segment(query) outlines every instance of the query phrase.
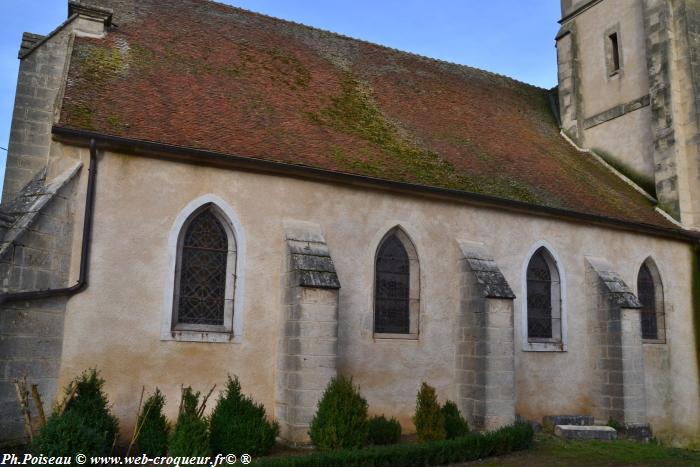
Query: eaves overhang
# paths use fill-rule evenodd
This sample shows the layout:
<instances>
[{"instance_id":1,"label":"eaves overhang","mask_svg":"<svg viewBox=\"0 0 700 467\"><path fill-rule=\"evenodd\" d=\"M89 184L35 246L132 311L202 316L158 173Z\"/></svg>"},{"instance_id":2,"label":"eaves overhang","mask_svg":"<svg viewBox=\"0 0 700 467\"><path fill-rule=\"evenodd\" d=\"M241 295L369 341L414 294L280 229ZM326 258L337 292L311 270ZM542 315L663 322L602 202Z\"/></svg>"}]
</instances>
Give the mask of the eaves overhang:
<instances>
[{"instance_id":1,"label":"eaves overhang","mask_svg":"<svg viewBox=\"0 0 700 467\"><path fill-rule=\"evenodd\" d=\"M700 243L700 233L679 228L668 228L565 209L539 205L481 194L445 188L389 180L335 171L308 166L246 156L223 153L150 141L134 139L74 128L54 126L52 132L55 138L62 142L79 146L87 146L92 138L99 143L101 150L107 149L130 155L171 160L193 164L257 172L270 173L293 177L389 191L409 195L426 197L500 209L518 213L542 217L548 217L576 223L589 225L593 224L605 227L694 243Z\"/></svg>"}]
</instances>

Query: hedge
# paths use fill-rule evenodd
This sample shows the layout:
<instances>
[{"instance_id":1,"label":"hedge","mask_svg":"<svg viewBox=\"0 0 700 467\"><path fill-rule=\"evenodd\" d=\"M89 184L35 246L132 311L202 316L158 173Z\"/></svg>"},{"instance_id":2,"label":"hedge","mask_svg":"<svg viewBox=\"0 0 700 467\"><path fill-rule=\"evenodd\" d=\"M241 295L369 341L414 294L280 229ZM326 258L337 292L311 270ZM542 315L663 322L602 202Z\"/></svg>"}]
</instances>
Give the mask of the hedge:
<instances>
[{"instance_id":1,"label":"hedge","mask_svg":"<svg viewBox=\"0 0 700 467\"><path fill-rule=\"evenodd\" d=\"M371 447L360 449L320 452L308 455L273 458L258 458L253 465L277 467L296 467L355 466L359 467L382 466L411 466L442 465L476 460L492 456L497 456L516 451L528 449L532 446L534 432L529 424L517 423L492 432L481 433L469 433L456 439L417 443L407 443L395 445Z\"/></svg>"}]
</instances>

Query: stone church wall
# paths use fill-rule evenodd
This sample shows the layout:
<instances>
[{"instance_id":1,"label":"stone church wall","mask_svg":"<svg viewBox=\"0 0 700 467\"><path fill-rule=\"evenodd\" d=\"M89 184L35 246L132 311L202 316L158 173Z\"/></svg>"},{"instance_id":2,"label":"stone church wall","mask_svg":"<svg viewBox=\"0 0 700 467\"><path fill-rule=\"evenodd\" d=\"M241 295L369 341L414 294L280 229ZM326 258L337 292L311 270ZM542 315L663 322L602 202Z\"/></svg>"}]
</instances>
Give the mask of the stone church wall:
<instances>
[{"instance_id":1,"label":"stone church wall","mask_svg":"<svg viewBox=\"0 0 700 467\"><path fill-rule=\"evenodd\" d=\"M91 264L89 289L71 299L67 307L60 375L60 385L90 366L98 367L107 381L107 390L124 430L130 432L141 386L158 387L168 396L167 413L173 417L181 383L203 391L224 381L227 373L239 375L243 388L275 414L280 332L285 325L282 284L287 269L284 221L290 219L318 224L330 249L339 283L338 310L337 373L353 377L374 413L397 417L408 432L419 386L423 380L436 387L441 400L457 400L459 393L455 362L458 350L454 332L462 304L463 256L457 240L483 243L513 290L515 383L515 413L533 421L552 414L592 414L599 385L595 371L595 352L588 337L596 323L589 311L599 298L587 285L587 256L605 257L626 284L635 285L640 264L651 255L659 268L667 294L666 341L666 363L654 358L646 377L672 375L662 381L669 397L650 390L645 408L652 427L674 425L673 440L686 441L698 435L698 376L695 361L690 298L690 248L686 243L601 227L341 185L208 167L108 152L100 158L92 248L100 253ZM194 199L208 193L221 197L235 210L247 239L246 268L236 273L245 277L241 342L219 343L160 341L168 273L168 234L178 214ZM373 335L372 319L374 257L384 234L399 224L415 245L420 265L420 308L417 338L387 339ZM530 247L543 240L552 246L565 278L568 341L565 352L525 352L522 328L524 269ZM66 157L78 157L69 146L62 148Z\"/></svg>"}]
</instances>

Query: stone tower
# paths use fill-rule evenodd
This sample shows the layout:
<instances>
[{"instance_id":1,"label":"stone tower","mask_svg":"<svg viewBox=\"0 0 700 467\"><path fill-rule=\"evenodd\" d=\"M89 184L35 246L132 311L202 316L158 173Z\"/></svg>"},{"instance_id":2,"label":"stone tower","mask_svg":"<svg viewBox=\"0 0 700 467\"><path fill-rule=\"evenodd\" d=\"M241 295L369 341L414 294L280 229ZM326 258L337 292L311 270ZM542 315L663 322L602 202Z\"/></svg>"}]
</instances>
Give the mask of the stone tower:
<instances>
[{"instance_id":1,"label":"stone tower","mask_svg":"<svg viewBox=\"0 0 700 467\"><path fill-rule=\"evenodd\" d=\"M648 179L655 190L660 207L687 227L700 228L700 0L561 0L561 28L556 37L560 111L562 128L578 145L594 150L636 180Z\"/></svg>"}]
</instances>

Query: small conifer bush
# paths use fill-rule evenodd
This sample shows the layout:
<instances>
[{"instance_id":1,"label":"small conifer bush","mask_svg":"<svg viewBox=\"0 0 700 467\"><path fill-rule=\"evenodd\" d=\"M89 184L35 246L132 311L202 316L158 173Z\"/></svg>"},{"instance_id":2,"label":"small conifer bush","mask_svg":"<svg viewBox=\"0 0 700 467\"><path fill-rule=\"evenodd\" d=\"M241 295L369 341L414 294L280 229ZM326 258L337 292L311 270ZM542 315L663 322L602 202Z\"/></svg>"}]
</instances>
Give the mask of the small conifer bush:
<instances>
[{"instance_id":1,"label":"small conifer bush","mask_svg":"<svg viewBox=\"0 0 700 467\"><path fill-rule=\"evenodd\" d=\"M165 397L157 387L155 392L146 399L138 418L137 429L139 430L136 442L140 452L150 457L163 456L167 453L169 425L163 412L163 408L165 404Z\"/></svg>"},{"instance_id":2,"label":"small conifer bush","mask_svg":"<svg viewBox=\"0 0 700 467\"><path fill-rule=\"evenodd\" d=\"M418 441L431 441L442 440L446 438L444 419L440 406L438 403L435 389L423 381L417 396L416 411L413 419L416 429L416 433Z\"/></svg>"},{"instance_id":3,"label":"small conifer bush","mask_svg":"<svg viewBox=\"0 0 700 467\"><path fill-rule=\"evenodd\" d=\"M95 428L88 425L83 417L75 412L67 412L63 414L54 413L48 419L46 424L34 438L28 451L35 456L43 455L48 456L72 456L76 453L82 453L89 457L107 454L111 446L107 446L105 439Z\"/></svg>"},{"instance_id":4,"label":"small conifer bush","mask_svg":"<svg viewBox=\"0 0 700 467\"><path fill-rule=\"evenodd\" d=\"M448 399L442 407L441 410L444 421L445 430L447 439L453 439L464 435L469 432L468 423L462 416L456 404Z\"/></svg>"},{"instance_id":5,"label":"small conifer bush","mask_svg":"<svg viewBox=\"0 0 700 467\"><path fill-rule=\"evenodd\" d=\"M361 447L366 443L368 432L368 405L366 401L360 394L358 389L354 387L351 379L341 376L332 379L327 386L318 406L317 411L312 420L309 433L312 442L320 450L326 450Z\"/></svg>"},{"instance_id":6,"label":"small conifer bush","mask_svg":"<svg viewBox=\"0 0 700 467\"><path fill-rule=\"evenodd\" d=\"M239 455L247 453L253 456L260 456L266 454L274 445L276 437L279 433L279 427L277 422L268 422L264 405L255 403L252 399L241 394L240 382L236 376L232 379L229 375L225 391L220 396L210 418L210 445L212 454L232 454Z\"/></svg>"},{"instance_id":7,"label":"small conifer bush","mask_svg":"<svg viewBox=\"0 0 700 467\"><path fill-rule=\"evenodd\" d=\"M49 418L46 424L35 438L30 448L31 453L50 455L73 455L77 452L98 455L109 454L114 443L118 428L117 419L110 413L108 400L103 390L104 382L96 369L90 369L74 380L64 389L65 394L63 403L57 407Z\"/></svg>"},{"instance_id":8,"label":"small conifer bush","mask_svg":"<svg viewBox=\"0 0 700 467\"><path fill-rule=\"evenodd\" d=\"M183 389L180 413L170 438L168 448L168 455L175 457L209 456L209 440L208 425L206 420L200 412L199 401L200 392L194 393L190 387Z\"/></svg>"},{"instance_id":9,"label":"small conifer bush","mask_svg":"<svg viewBox=\"0 0 700 467\"><path fill-rule=\"evenodd\" d=\"M383 415L373 417L369 420L368 435L368 443L372 445L386 445L399 443L401 435L401 424L394 418L387 420Z\"/></svg>"}]
</instances>

